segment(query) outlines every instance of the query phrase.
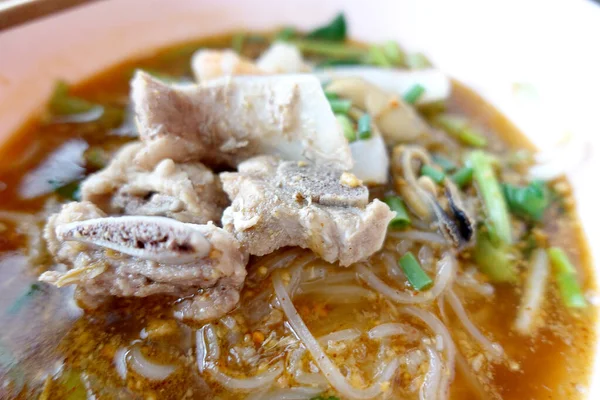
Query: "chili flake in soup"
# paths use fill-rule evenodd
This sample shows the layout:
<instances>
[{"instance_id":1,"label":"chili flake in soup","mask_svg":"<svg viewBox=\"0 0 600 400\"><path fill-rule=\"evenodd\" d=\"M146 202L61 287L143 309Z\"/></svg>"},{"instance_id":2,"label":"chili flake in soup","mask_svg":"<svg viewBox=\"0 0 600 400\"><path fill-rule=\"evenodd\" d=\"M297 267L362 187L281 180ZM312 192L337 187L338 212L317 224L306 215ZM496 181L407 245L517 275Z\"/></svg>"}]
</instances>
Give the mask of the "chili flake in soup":
<instances>
[{"instance_id":1,"label":"chili flake in soup","mask_svg":"<svg viewBox=\"0 0 600 400\"><path fill-rule=\"evenodd\" d=\"M188 398L313 399L372 398L469 399L582 398L588 382L595 336L594 278L569 183L534 164L533 148L506 119L474 93L432 67L423 55L407 53L393 42L366 44L348 41L344 16L340 14L326 25L304 34L288 27L274 33L241 32L168 48L141 60L130 61L73 88L59 81L46 109L3 146L0 170L0 325L0 397L30 399L175 399Z\"/></svg>"}]
</instances>

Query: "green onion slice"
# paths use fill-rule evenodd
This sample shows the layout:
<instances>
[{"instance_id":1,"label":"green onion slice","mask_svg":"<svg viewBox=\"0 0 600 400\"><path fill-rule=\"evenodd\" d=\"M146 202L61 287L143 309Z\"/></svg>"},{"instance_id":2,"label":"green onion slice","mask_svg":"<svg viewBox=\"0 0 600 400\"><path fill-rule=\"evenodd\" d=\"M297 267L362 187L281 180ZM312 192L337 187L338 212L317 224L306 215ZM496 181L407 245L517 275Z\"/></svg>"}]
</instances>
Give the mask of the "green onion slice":
<instances>
[{"instance_id":1,"label":"green onion slice","mask_svg":"<svg viewBox=\"0 0 600 400\"><path fill-rule=\"evenodd\" d=\"M391 210L396 212L396 216L390 221L389 226L392 229L402 229L410 225L411 221L406 208L404 202L400 197L396 196L386 196L383 201L388 205Z\"/></svg>"},{"instance_id":2,"label":"green onion slice","mask_svg":"<svg viewBox=\"0 0 600 400\"><path fill-rule=\"evenodd\" d=\"M422 268L412 253L408 252L398 261L409 282L413 288L419 291L425 289L433 284L433 282L431 279Z\"/></svg>"},{"instance_id":3,"label":"green onion slice","mask_svg":"<svg viewBox=\"0 0 600 400\"><path fill-rule=\"evenodd\" d=\"M371 129L371 120L372 122L371 116L367 114L364 114L359 118L358 123L358 139L363 140L365 140L371 138L372 134Z\"/></svg>"}]
</instances>

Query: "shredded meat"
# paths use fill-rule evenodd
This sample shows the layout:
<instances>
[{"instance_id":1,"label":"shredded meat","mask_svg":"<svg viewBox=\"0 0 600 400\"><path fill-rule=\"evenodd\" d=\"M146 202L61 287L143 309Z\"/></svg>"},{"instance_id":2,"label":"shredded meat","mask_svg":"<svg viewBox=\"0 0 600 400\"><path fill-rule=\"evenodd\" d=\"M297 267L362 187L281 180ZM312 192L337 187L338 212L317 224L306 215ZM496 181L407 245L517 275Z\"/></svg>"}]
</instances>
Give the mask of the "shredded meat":
<instances>
[{"instance_id":1,"label":"shredded meat","mask_svg":"<svg viewBox=\"0 0 600 400\"><path fill-rule=\"evenodd\" d=\"M211 80L201 85L169 85L155 79L143 72L138 72L132 82L132 98L141 139L147 145L134 157L137 163L147 168L166 158L172 159L176 162L199 160L210 166L226 166L235 167L240 162L258 154L270 154L293 160L319 160L333 163L343 169L352 168L352 159L348 144L316 77L308 75L250 76L229 77Z\"/></svg>"},{"instance_id":2,"label":"shredded meat","mask_svg":"<svg viewBox=\"0 0 600 400\"><path fill-rule=\"evenodd\" d=\"M170 159L161 160L153 169L145 170L135 165L132 158L143 149L144 144L137 142L123 147L109 165L103 170L90 176L82 183L81 190L83 200L91 201L107 213L114 214L165 216L185 222L201 224L211 221L219 221L223 210L227 203L227 198L222 190L219 178L199 162L177 164Z\"/></svg>"},{"instance_id":3,"label":"shredded meat","mask_svg":"<svg viewBox=\"0 0 600 400\"><path fill-rule=\"evenodd\" d=\"M61 212L50 217L45 230L45 236L51 253L57 261L67 265L67 272L50 271L40 275L40 280L59 286L77 284L76 296L85 307L94 308L113 296L126 297L132 296L143 297L158 294L174 295L181 300L175 305L175 315L182 319L205 321L220 317L236 306L246 273L247 254L241 250L238 242L231 234L211 224L205 225L188 224L162 217L141 217L135 216L109 217L91 202L73 202L63 206Z\"/></svg>"},{"instance_id":4,"label":"shredded meat","mask_svg":"<svg viewBox=\"0 0 600 400\"><path fill-rule=\"evenodd\" d=\"M238 173L221 173L223 187L232 201L232 205L225 210L222 221L224 228L233 233L252 255L263 255L285 246L298 246L311 249L328 262L339 261L341 265L349 265L367 258L382 246L388 224L394 215L386 205L378 200L368 203L368 190L354 177L331 166L292 161L281 161L271 156L259 156L240 164Z\"/></svg>"}]
</instances>

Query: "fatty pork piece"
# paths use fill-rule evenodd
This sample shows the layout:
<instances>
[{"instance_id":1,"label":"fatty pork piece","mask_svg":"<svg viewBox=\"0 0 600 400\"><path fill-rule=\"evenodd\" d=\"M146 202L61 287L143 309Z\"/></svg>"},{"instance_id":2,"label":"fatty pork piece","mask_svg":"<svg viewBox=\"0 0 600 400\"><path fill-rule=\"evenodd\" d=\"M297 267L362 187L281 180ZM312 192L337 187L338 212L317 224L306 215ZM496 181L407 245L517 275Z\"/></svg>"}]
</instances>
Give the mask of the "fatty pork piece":
<instances>
[{"instance_id":1,"label":"fatty pork piece","mask_svg":"<svg viewBox=\"0 0 600 400\"><path fill-rule=\"evenodd\" d=\"M44 233L50 251L57 261L67 266L67 272L50 271L43 273L39 279L59 287L77 284L76 297L86 308L95 308L113 296L124 297L144 297L157 294L171 295L181 299L174 305L177 318L202 322L220 317L235 307L246 275L247 254L241 251L239 243L231 234L213 224L203 225L188 224L162 217L133 216L109 217L92 203L83 201L64 205L61 212L50 217Z\"/></svg>"},{"instance_id":2,"label":"fatty pork piece","mask_svg":"<svg viewBox=\"0 0 600 400\"><path fill-rule=\"evenodd\" d=\"M163 159L153 169L145 170L135 165L132 160L142 149L144 145L140 141L124 146L106 168L88 177L81 185L82 199L92 202L109 214L164 216L176 219L180 221L201 224L211 221L219 221L223 210L227 204L227 198L221 187L218 177L202 164L195 162L176 164L172 159Z\"/></svg>"},{"instance_id":3,"label":"fatty pork piece","mask_svg":"<svg viewBox=\"0 0 600 400\"><path fill-rule=\"evenodd\" d=\"M365 259L381 248L385 237L387 227L394 214L387 205L377 199L368 204L368 191L353 174L325 165L294 161L282 161L270 156L259 156L239 164L237 173L221 173L223 188L233 202L224 212L222 220L224 228L234 234L251 255L263 255L285 246L297 246L310 249L326 261L331 262L338 261L343 267Z\"/></svg>"},{"instance_id":4,"label":"fatty pork piece","mask_svg":"<svg viewBox=\"0 0 600 400\"><path fill-rule=\"evenodd\" d=\"M239 76L214 79L199 85L170 85L155 79L142 71L138 71L132 82L132 98L141 139L147 146L136 155L136 162L145 167L156 164L157 160L169 158L177 162L199 160L210 166L236 166L242 161L259 154L269 154L292 160L314 160L330 162L342 169L352 168L352 158L348 144L327 100L318 79L311 75Z\"/></svg>"}]
</instances>

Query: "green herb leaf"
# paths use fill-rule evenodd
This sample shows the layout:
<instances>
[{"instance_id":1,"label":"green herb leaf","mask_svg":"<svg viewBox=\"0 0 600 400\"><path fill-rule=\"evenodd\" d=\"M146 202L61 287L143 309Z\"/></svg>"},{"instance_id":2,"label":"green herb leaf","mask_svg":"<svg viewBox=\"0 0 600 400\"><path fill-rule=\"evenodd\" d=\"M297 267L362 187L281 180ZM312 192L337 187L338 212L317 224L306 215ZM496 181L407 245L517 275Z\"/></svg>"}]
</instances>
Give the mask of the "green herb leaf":
<instances>
[{"instance_id":1,"label":"green herb leaf","mask_svg":"<svg viewBox=\"0 0 600 400\"><path fill-rule=\"evenodd\" d=\"M77 181L66 183L59 181L51 180L47 182L54 188L54 192L66 199L77 201L81 200L80 186L80 182Z\"/></svg>"},{"instance_id":2,"label":"green herb leaf","mask_svg":"<svg viewBox=\"0 0 600 400\"><path fill-rule=\"evenodd\" d=\"M325 25L317 28L307 34L306 38L334 41L345 41L346 37L347 30L345 17L343 13L339 13L332 21Z\"/></svg>"},{"instance_id":3,"label":"green herb leaf","mask_svg":"<svg viewBox=\"0 0 600 400\"><path fill-rule=\"evenodd\" d=\"M406 55L400 47L397 42L391 40L386 42L382 45L382 49L387 59L393 64L398 66L403 65L406 57Z\"/></svg>"},{"instance_id":4,"label":"green herb leaf","mask_svg":"<svg viewBox=\"0 0 600 400\"><path fill-rule=\"evenodd\" d=\"M393 66L392 62L387 58L385 53L383 49L379 46L375 45L370 47L369 48L367 56L368 63L376 66L383 67L389 67Z\"/></svg>"},{"instance_id":5,"label":"green herb leaf","mask_svg":"<svg viewBox=\"0 0 600 400\"><path fill-rule=\"evenodd\" d=\"M299 50L306 54L311 54L325 56L338 60L355 60L360 59L362 60L366 57L367 51L363 48L343 43L310 39L294 39L289 42L298 47Z\"/></svg>"},{"instance_id":6,"label":"green herb leaf","mask_svg":"<svg viewBox=\"0 0 600 400\"><path fill-rule=\"evenodd\" d=\"M88 112L99 105L79 97L73 96L69 94L69 86L65 81L59 80L56 83L51 97L48 104L49 111L54 115L59 115L61 116L77 114Z\"/></svg>"},{"instance_id":7,"label":"green herb leaf","mask_svg":"<svg viewBox=\"0 0 600 400\"><path fill-rule=\"evenodd\" d=\"M414 288L419 291L425 289L433 284L433 282L431 279L422 268L412 253L408 252L399 260L399 264L401 267L411 285Z\"/></svg>"},{"instance_id":8,"label":"green herb leaf","mask_svg":"<svg viewBox=\"0 0 600 400\"><path fill-rule=\"evenodd\" d=\"M542 217L545 210L548 206L550 202L550 197L548 189L543 181L535 180L525 187L521 187L509 184L503 184L502 187L505 199L511 211L517 215L539 221Z\"/></svg>"},{"instance_id":9,"label":"green herb leaf","mask_svg":"<svg viewBox=\"0 0 600 400\"><path fill-rule=\"evenodd\" d=\"M290 26L285 26L287 27L282 28L277 34L275 38L276 40L287 41L288 41L296 36L296 30L294 27Z\"/></svg>"},{"instance_id":10,"label":"green herb leaf","mask_svg":"<svg viewBox=\"0 0 600 400\"><path fill-rule=\"evenodd\" d=\"M240 54L242 53L243 47L246 40L247 34L243 32L241 32L236 34L232 37L231 49L232 48L236 53Z\"/></svg>"},{"instance_id":11,"label":"green herb leaf","mask_svg":"<svg viewBox=\"0 0 600 400\"><path fill-rule=\"evenodd\" d=\"M410 225L411 221L405 206L404 201L400 197L396 196L386 196L383 201L388 205L391 210L396 212L396 216L390 221L389 226L392 229L402 229Z\"/></svg>"}]
</instances>

